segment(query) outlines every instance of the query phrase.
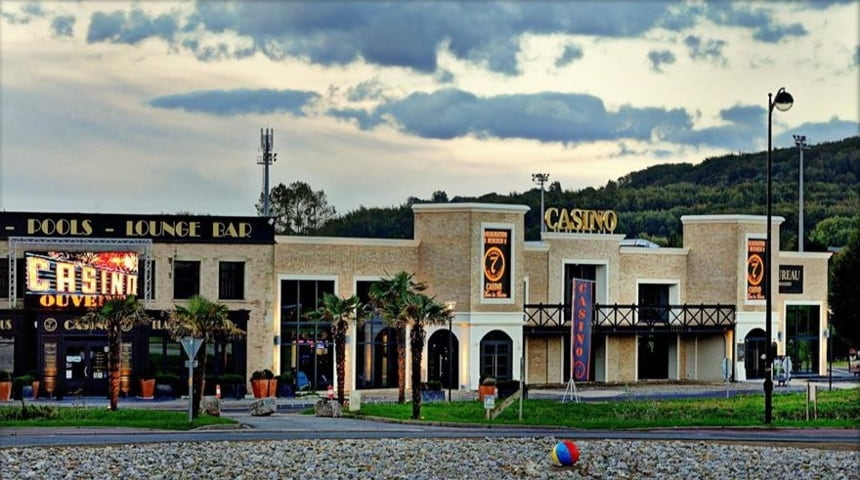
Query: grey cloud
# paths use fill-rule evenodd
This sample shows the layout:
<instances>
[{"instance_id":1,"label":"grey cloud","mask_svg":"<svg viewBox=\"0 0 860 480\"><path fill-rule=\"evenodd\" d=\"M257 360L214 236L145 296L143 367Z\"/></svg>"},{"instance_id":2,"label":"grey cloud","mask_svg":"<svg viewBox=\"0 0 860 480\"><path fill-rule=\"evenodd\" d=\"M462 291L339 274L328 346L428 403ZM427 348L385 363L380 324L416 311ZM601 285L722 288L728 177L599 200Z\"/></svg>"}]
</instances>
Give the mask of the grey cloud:
<instances>
[{"instance_id":1,"label":"grey cloud","mask_svg":"<svg viewBox=\"0 0 860 480\"><path fill-rule=\"evenodd\" d=\"M259 90L239 89L235 90L219 90L201 91L165 96L152 99L148 102L152 107L168 109L180 109L192 112L225 116L258 113L264 113L287 112L296 116L304 116L303 108L314 102L321 95L308 91L263 89Z\"/></svg>"},{"instance_id":2,"label":"grey cloud","mask_svg":"<svg viewBox=\"0 0 860 480\"><path fill-rule=\"evenodd\" d=\"M725 109L720 111L720 117L724 120L740 126L751 126L762 125L766 120L766 108L759 106L741 106L740 105Z\"/></svg>"},{"instance_id":3,"label":"grey cloud","mask_svg":"<svg viewBox=\"0 0 860 480\"><path fill-rule=\"evenodd\" d=\"M754 30L753 37L757 40L768 43L775 43L788 36L802 36L808 33L801 24L779 25L766 10L732 2L711 2L707 4L706 15L710 20L718 24L733 26L738 26ZM807 2L808 5L816 2Z\"/></svg>"},{"instance_id":4,"label":"grey cloud","mask_svg":"<svg viewBox=\"0 0 860 480\"><path fill-rule=\"evenodd\" d=\"M814 123L808 122L788 131L782 133L774 138L774 146L782 148L789 147L794 145L793 135L798 134L806 136L809 143L814 144L840 140L850 137L860 136L860 123L852 121L842 120L833 117L830 121Z\"/></svg>"},{"instance_id":5,"label":"grey cloud","mask_svg":"<svg viewBox=\"0 0 860 480\"><path fill-rule=\"evenodd\" d=\"M446 89L430 93L414 93L405 98L382 105L370 112L341 110L332 113L338 117L357 119L362 128L369 129L390 118L405 132L422 137L448 139L466 136L533 139L544 142L571 142L592 140L630 138L646 140L654 136L673 136L676 131L690 128L690 117L684 110L647 109L623 107L616 113L608 112L599 98L588 95L549 93L509 95L481 98L471 93L455 89Z\"/></svg>"},{"instance_id":6,"label":"grey cloud","mask_svg":"<svg viewBox=\"0 0 860 480\"><path fill-rule=\"evenodd\" d=\"M88 40L133 43L156 35L173 44L177 32L184 34L179 46L189 49L202 61L248 56L259 52L275 60L296 56L321 65L342 65L362 60L374 65L402 67L433 74L438 69L437 50L443 47L460 59L483 65L490 70L509 75L517 74L518 39L524 34L587 35L613 37L637 37L654 28L689 29L705 18L722 25L736 26L752 30L758 40L772 42L789 35L806 34L802 25L781 25L774 20L762 2L762 8L731 2L682 3L666 1L616 1L538 2L489 2L299 1L277 2L197 2L193 13L183 20L167 14L152 19L136 9L127 14L99 12L93 15ZM690 52L693 57L721 61L724 42L718 39L700 43ZM246 40L251 46L211 45L200 41L198 35L232 32ZM580 58L582 51L571 45L557 62L561 66Z\"/></svg>"},{"instance_id":7,"label":"grey cloud","mask_svg":"<svg viewBox=\"0 0 860 480\"><path fill-rule=\"evenodd\" d=\"M88 43L106 42L130 44L135 44L150 37L158 37L172 43L178 28L178 21L173 15L163 14L153 18L140 10L134 9L127 14L120 10L107 14L96 11L92 16L87 38Z\"/></svg>"},{"instance_id":8,"label":"grey cloud","mask_svg":"<svg viewBox=\"0 0 860 480\"><path fill-rule=\"evenodd\" d=\"M661 51L650 51L648 54L648 58L651 64L652 70L656 72L662 72L662 65L667 64L674 64L676 60L674 55L671 51L667 50L663 50Z\"/></svg>"},{"instance_id":9,"label":"grey cloud","mask_svg":"<svg viewBox=\"0 0 860 480\"><path fill-rule=\"evenodd\" d=\"M555 66L560 68L574 62L575 61L583 58L583 49L578 45L573 44L565 45L564 50L561 56L555 61Z\"/></svg>"},{"instance_id":10,"label":"grey cloud","mask_svg":"<svg viewBox=\"0 0 860 480\"><path fill-rule=\"evenodd\" d=\"M44 15L41 5L35 2L28 2L20 5L17 12L11 11L8 7L4 11L0 9L0 17L5 18L10 24L28 24L33 17L40 17Z\"/></svg>"},{"instance_id":11,"label":"grey cloud","mask_svg":"<svg viewBox=\"0 0 860 480\"><path fill-rule=\"evenodd\" d=\"M337 118L356 121L360 129L365 130L369 130L380 123L381 119L362 109L329 109L326 114Z\"/></svg>"},{"instance_id":12,"label":"grey cloud","mask_svg":"<svg viewBox=\"0 0 860 480\"><path fill-rule=\"evenodd\" d=\"M355 86L348 89L347 94L347 99L350 101L355 102L367 100L377 100L383 98L383 84L377 79L373 79L368 81L362 82Z\"/></svg>"},{"instance_id":13,"label":"grey cloud","mask_svg":"<svg viewBox=\"0 0 860 480\"><path fill-rule=\"evenodd\" d=\"M704 59L722 63L725 59L722 54L722 50L726 43L724 40L712 40L704 41L696 36L690 35L685 38L684 43L688 48L690 57L694 59Z\"/></svg>"},{"instance_id":14,"label":"grey cloud","mask_svg":"<svg viewBox=\"0 0 860 480\"><path fill-rule=\"evenodd\" d=\"M628 139L643 141L664 141L677 144L723 148L731 150L753 151L759 147L767 132L763 129L765 108L754 105L737 105L720 111L724 126L694 129L691 114L684 109L648 108L624 106L614 112L606 110L601 99L589 95L549 93L506 95L482 97L458 89L444 89L429 93L414 93L406 97L383 104L372 110L352 109L331 110L326 113L333 117L355 121L360 129L369 130L388 122L405 133L425 138L448 139L470 136L481 138L520 138L546 142L622 141ZM809 133L827 129L831 133L821 138L838 139L857 134L858 123L833 120L830 124L806 126Z\"/></svg>"},{"instance_id":15,"label":"grey cloud","mask_svg":"<svg viewBox=\"0 0 860 480\"><path fill-rule=\"evenodd\" d=\"M854 54L852 60L852 65L856 67L860 65L860 46L856 46Z\"/></svg>"},{"instance_id":16,"label":"grey cloud","mask_svg":"<svg viewBox=\"0 0 860 480\"><path fill-rule=\"evenodd\" d=\"M43 16L44 12L40 4L35 2L25 3L21 8L21 11L29 15L36 16Z\"/></svg>"},{"instance_id":17,"label":"grey cloud","mask_svg":"<svg viewBox=\"0 0 860 480\"><path fill-rule=\"evenodd\" d=\"M776 43L788 36L802 36L808 34L807 30L800 24L793 24L788 26L774 25L769 25L761 27L753 36L756 39L768 43Z\"/></svg>"},{"instance_id":18,"label":"grey cloud","mask_svg":"<svg viewBox=\"0 0 860 480\"><path fill-rule=\"evenodd\" d=\"M404 67L424 72L433 72L437 69L436 49L445 46L458 58L484 64L493 71L512 75L517 73L518 37L524 33L572 33L613 36L636 36L652 28L664 14L669 3L657 2L559 2L555 3L485 2L249 2L245 3L199 2L195 13L182 31L203 28L214 32L233 31L252 40L255 49L277 60L289 55L304 57L321 64L346 64L361 58L372 64Z\"/></svg>"},{"instance_id":19,"label":"grey cloud","mask_svg":"<svg viewBox=\"0 0 860 480\"><path fill-rule=\"evenodd\" d=\"M55 35L60 36L65 36L69 37L73 36L73 30L76 19L72 16L56 16L52 21L52 29Z\"/></svg>"}]
</instances>

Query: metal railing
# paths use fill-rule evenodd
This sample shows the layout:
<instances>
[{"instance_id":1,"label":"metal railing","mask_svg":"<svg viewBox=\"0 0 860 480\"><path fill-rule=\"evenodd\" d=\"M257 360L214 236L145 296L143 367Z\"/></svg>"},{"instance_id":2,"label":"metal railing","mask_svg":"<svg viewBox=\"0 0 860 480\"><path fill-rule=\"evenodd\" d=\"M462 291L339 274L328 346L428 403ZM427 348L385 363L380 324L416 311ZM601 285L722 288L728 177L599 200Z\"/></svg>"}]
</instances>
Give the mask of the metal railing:
<instances>
[{"instance_id":1,"label":"metal railing","mask_svg":"<svg viewBox=\"0 0 860 480\"><path fill-rule=\"evenodd\" d=\"M734 305L709 304L657 305L633 305L623 304L602 305L596 304L593 309L592 324L593 331L606 333L617 332L626 332L630 333L664 331L671 332L687 332L722 331L733 328L736 323L736 309ZM570 306L563 304L525 304L524 309L524 323L525 327L555 329L570 326Z\"/></svg>"}]
</instances>

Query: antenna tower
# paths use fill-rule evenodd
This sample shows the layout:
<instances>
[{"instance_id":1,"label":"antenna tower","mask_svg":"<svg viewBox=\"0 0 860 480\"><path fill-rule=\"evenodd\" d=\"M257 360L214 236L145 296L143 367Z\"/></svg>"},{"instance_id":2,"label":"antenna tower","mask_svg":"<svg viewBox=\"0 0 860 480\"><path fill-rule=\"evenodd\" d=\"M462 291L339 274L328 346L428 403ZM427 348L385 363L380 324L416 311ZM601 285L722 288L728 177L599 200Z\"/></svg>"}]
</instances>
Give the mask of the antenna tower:
<instances>
[{"instance_id":1,"label":"antenna tower","mask_svg":"<svg viewBox=\"0 0 860 480\"><path fill-rule=\"evenodd\" d=\"M260 145L260 150L263 154L257 158L257 165L264 165L263 188L263 215L267 217L270 216L270 204L269 181L269 166L277 160L277 153L272 153L273 145L273 129L268 128L264 129L261 128Z\"/></svg>"}]
</instances>

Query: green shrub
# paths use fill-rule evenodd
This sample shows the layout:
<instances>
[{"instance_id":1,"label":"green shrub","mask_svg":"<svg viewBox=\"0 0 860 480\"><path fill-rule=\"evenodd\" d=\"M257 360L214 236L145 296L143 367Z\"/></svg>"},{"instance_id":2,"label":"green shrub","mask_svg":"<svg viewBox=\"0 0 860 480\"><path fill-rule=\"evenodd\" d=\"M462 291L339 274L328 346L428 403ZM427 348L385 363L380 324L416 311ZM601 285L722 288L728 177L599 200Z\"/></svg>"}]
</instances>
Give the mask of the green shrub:
<instances>
[{"instance_id":1,"label":"green shrub","mask_svg":"<svg viewBox=\"0 0 860 480\"><path fill-rule=\"evenodd\" d=\"M11 380L11 375L8 371L2 370L0 370L0 382L7 382Z\"/></svg>"},{"instance_id":2,"label":"green shrub","mask_svg":"<svg viewBox=\"0 0 860 480\"><path fill-rule=\"evenodd\" d=\"M13 384L19 388L25 386L30 386L35 379L35 376L29 374L23 375L13 378Z\"/></svg>"},{"instance_id":3,"label":"green shrub","mask_svg":"<svg viewBox=\"0 0 860 480\"><path fill-rule=\"evenodd\" d=\"M49 405L27 405L22 402L22 406L18 407L16 406L0 407L0 421L7 420L51 419L58 418L58 407Z\"/></svg>"},{"instance_id":4,"label":"green shrub","mask_svg":"<svg viewBox=\"0 0 860 480\"><path fill-rule=\"evenodd\" d=\"M244 377L241 375L233 373L226 373L221 375L220 382L225 385L240 384L244 384Z\"/></svg>"},{"instance_id":5,"label":"green shrub","mask_svg":"<svg viewBox=\"0 0 860 480\"><path fill-rule=\"evenodd\" d=\"M252 372L251 379L254 380L261 380L266 378L265 372L262 370L254 370L256 371Z\"/></svg>"}]
</instances>

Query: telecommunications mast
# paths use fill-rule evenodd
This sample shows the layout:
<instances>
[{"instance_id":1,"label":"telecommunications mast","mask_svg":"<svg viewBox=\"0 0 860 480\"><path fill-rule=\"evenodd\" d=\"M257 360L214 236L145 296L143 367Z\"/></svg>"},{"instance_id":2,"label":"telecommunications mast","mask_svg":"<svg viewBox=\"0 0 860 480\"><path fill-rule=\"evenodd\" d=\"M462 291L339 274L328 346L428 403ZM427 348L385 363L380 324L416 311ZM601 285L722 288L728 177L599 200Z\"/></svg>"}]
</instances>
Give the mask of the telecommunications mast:
<instances>
[{"instance_id":1,"label":"telecommunications mast","mask_svg":"<svg viewBox=\"0 0 860 480\"><path fill-rule=\"evenodd\" d=\"M277 160L277 153L272 153L273 145L273 130L268 128L266 129L261 129L260 145L260 149L263 153L257 159L257 165L264 165L263 190L263 216L269 217L270 213L269 174L269 166Z\"/></svg>"}]
</instances>

